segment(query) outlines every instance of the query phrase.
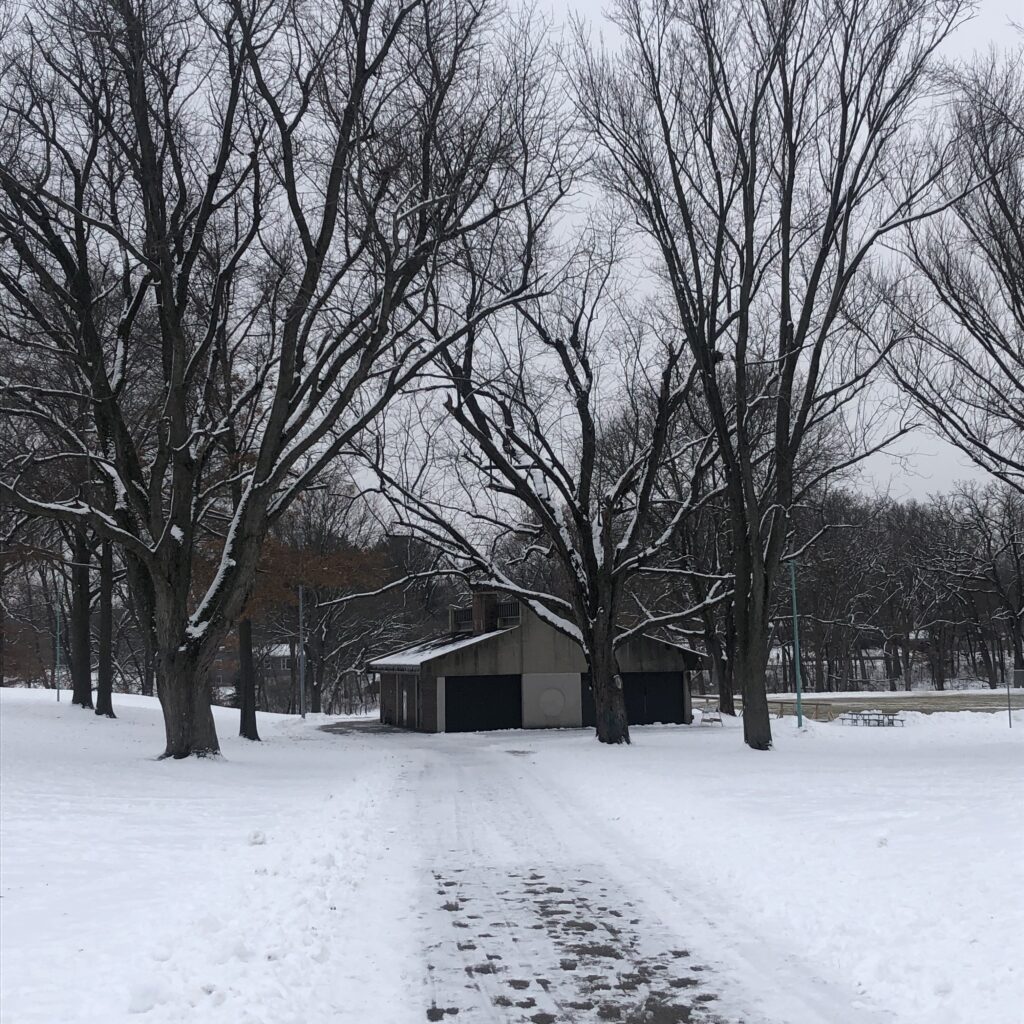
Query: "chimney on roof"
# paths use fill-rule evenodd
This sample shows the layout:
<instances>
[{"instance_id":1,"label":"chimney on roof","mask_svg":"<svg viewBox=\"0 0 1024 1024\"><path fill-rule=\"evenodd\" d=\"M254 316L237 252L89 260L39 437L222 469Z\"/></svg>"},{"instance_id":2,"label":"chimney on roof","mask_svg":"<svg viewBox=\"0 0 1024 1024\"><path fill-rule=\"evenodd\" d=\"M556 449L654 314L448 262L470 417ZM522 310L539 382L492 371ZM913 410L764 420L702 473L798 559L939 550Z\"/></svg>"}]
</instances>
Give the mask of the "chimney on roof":
<instances>
[{"instance_id":1,"label":"chimney on roof","mask_svg":"<svg viewBox=\"0 0 1024 1024\"><path fill-rule=\"evenodd\" d=\"M472 596L472 611L473 633L477 635L497 630L497 608L498 602L497 595L493 593L474 592Z\"/></svg>"}]
</instances>

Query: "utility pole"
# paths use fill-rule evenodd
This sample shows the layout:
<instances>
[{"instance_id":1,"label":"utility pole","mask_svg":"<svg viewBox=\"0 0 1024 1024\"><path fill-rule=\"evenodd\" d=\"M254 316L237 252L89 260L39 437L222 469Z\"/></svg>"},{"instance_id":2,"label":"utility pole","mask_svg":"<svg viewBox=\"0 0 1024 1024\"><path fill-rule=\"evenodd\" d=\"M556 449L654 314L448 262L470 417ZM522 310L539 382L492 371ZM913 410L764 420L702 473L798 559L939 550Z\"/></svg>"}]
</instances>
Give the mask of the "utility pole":
<instances>
[{"instance_id":1,"label":"utility pole","mask_svg":"<svg viewBox=\"0 0 1024 1024\"><path fill-rule=\"evenodd\" d=\"M299 588L299 704L301 718L305 718L305 671L306 663L304 629L304 588L300 583Z\"/></svg>"},{"instance_id":2,"label":"utility pole","mask_svg":"<svg viewBox=\"0 0 1024 1024\"><path fill-rule=\"evenodd\" d=\"M793 629L794 653L794 666L796 690L796 711L798 722L798 728L802 728L802 688L797 599L795 568L795 558L790 558L789 563L791 587Z\"/></svg>"}]
</instances>

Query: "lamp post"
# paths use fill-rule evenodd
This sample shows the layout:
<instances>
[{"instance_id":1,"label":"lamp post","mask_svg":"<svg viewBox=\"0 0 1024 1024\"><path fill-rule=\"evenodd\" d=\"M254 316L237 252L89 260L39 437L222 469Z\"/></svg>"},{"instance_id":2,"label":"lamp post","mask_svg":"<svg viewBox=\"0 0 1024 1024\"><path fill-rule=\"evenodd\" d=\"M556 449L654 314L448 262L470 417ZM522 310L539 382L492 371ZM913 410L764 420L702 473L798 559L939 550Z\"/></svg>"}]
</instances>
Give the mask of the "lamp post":
<instances>
[{"instance_id":1,"label":"lamp post","mask_svg":"<svg viewBox=\"0 0 1024 1024\"><path fill-rule=\"evenodd\" d=\"M798 722L798 728L802 728L802 688L800 654L797 597L795 567L795 558L789 558L791 588L794 652L794 667L796 691L796 711Z\"/></svg>"}]
</instances>

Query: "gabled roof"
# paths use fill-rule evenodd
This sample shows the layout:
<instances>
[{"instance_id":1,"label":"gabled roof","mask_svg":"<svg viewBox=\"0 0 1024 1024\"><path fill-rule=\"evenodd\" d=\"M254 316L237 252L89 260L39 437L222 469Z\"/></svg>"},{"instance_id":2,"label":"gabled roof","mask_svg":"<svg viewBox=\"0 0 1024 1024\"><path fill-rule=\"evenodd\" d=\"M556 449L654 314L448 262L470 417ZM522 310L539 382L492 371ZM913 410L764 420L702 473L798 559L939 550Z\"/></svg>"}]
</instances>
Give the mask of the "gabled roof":
<instances>
[{"instance_id":1,"label":"gabled roof","mask_svg":"<svg viewBox=\"0 0 1024 1024\"><path fill-rule=\"evenodd\" d=\"M416 645L382 657L368 663L367 668L376 671L415 669L427 662L473 645L492 639L519 627L511 627L476 635L458 635L448 634L423 641Z\"/></svg>"}]
</instances>

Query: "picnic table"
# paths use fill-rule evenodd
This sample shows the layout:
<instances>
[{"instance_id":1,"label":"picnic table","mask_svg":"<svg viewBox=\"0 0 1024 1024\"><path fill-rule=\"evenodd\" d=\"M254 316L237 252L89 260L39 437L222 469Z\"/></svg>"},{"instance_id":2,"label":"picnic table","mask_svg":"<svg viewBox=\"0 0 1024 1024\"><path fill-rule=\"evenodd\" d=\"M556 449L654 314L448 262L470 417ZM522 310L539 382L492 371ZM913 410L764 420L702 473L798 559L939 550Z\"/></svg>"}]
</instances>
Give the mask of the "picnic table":
<instances>
[{"instance_id":1,"label":"picnic table","mask_svg":"<svg viewBox=\"0 0 1024 1024\"><path fill-rule=\"evenodd\" d=\"M848 711L839 716L839 720L842 724L855 726L884 727L904 726L905 722L898 711L866 710L868 711Z\"/></svg>"}]
</instances>

